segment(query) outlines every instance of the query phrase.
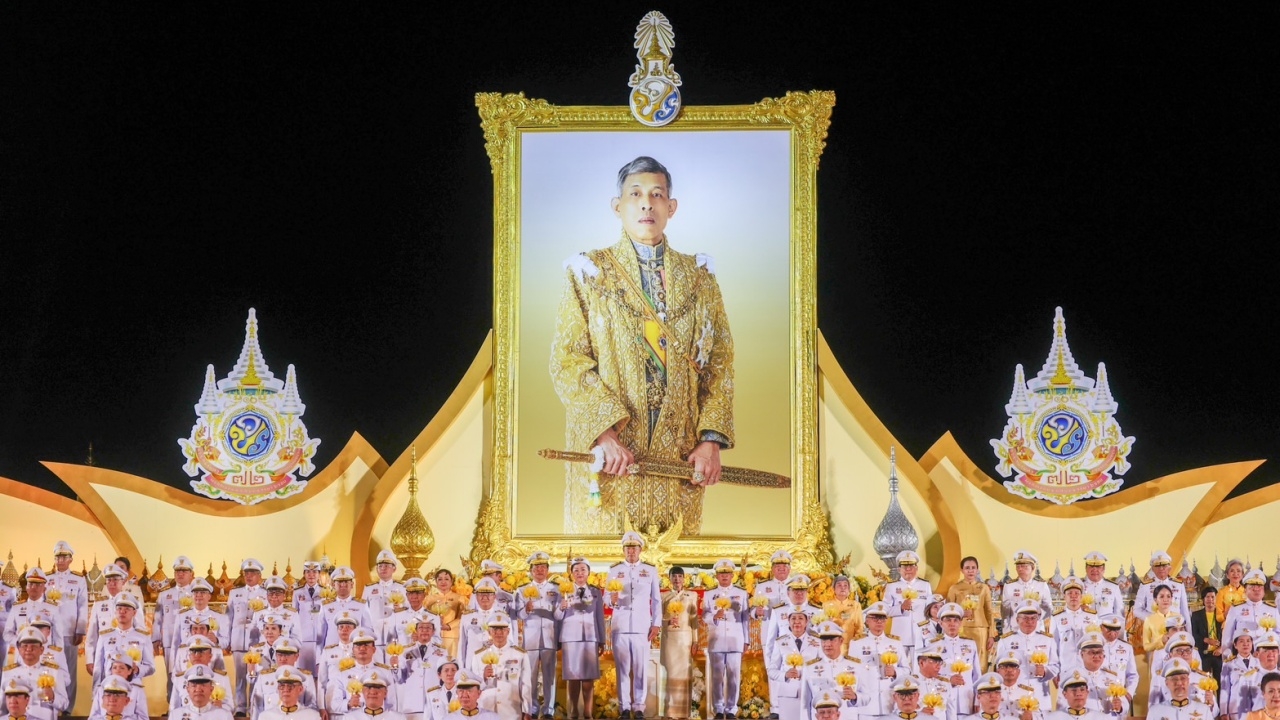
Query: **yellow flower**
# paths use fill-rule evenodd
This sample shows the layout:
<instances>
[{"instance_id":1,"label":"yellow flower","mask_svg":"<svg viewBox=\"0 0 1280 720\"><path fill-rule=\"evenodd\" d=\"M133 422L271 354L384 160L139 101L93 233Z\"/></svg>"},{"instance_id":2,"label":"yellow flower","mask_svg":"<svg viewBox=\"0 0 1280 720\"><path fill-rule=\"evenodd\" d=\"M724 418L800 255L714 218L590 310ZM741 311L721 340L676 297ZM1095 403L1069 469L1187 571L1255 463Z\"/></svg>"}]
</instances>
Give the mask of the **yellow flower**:
<instances>
[{"instance_id":1,"label":"yellow flower","mask_svg":"<svg viewBox=\"0 0 1280 720\"><path fill-rule=\"evenodd\" d=\"M763 608L768 606L769 602L768 597L761 595L757 596L751 597L749 601L749 606L753 608Z\"/></svg>"},{"instance_id":2,"label":"yellow flower","mask_svg":"<svg viewBox=\"0 0 1280 720\"><path fill-rule=\"evenodd\" d=\"M1038 699L1033 696L1030 695L1018 698L1017 705L1020 710L1034 712L1039 711L1039 704Z\"/></svg>"},{"instance_id":3,"label":"yellow flower","mask_svg":"<svg viewBox=\"0 0 1280 720\"><path fill-rule=\"evenodd\" d=\"M850 687L856 684L856 676L854 673L846 672L842 672L835 675L835 680L838 686L842 687Z\"/></svg>"},{"instance_id":4,"label":"yellow flower","mask_svg":"<svg viewBox=\"0 0 1280 720\"><path fill-rule=\"evenodd\" d=\"M454 713L458 712L461 708L459 701L455 699L450 702L448 706L448 710L450 713Z\"/></svg>"},{"instance_id":5,"label":"yellow flower","mask_svg":"<svg viewBox=\"0 0 1280 720\"><path fill-rule=\"evenodd\" d=\"M404 604L405 600L405 596L402 593L397 592L390 594L390 600L394 606L400 606Z\"/></svg>"},{"instance_id":6,"label":"yellow flower","mask_svg":"<svg viewBox=\"0 0 1280 720\"><path fill-rule=\"evenodd\" d=\"M1034 650L1030 656L1030 661L1032 664L1043 665L1048 663L1049 657L1047 652L1043 650Z\"/></svg>"},{"instance_id":7,"label":"yellow flower","mask_svg":"<svg viewBox=\"0 0 1280 720\"><path fill-rule=\"evenodd\" d=\"M799 653L791 653L786 658L786 664L791 667L798 668L804 665L804 661L803 656Z\"/></svg>"},{"instance_id":8,"label":"yellow flower","mask_svg":"<svg viewBox=\"0 0 1280 720\"><path fill-rule=\"evenodd\" d=\"M1276 619L1270 615L1264 615L1258 620L1258 625L1264 629L1269 631L1276 627Z\"/></svg>"},{"instance_id":9,"label":"yellow flower","mask_svg":"<svg viewBox=\"0 0 1280 720\"><path fill-rule=\"evenodd\" d=\"M1127 690L1123 685L1117 684L1110 684L1107 688L1107 695L1111 698L1121 698L1127 696Z\"/></svg>"},{"instance_id":10,"label":"yellow flower","mask_svg":"<svg viewBox=\"0 0 1280 720\"><path fill-rule=\"evenodd\" d=\"M396 656L401 655L404 651L404 646L398 643L389 643L386 647L386 654Z\"/></svg>"},{"instance_id":11,"label":"yellow flower","mask_svg":"<svg viewBox=\"0 0 1280 720\"><path fill-rule=\"evenodd\" d=\"M720 610L726 610L730 608L732 604L730 597L722 596L715 599L715 607Z\"/></svg>"},{"instance_id":12,"label":"yellow flower","mask_svg":"<svg viewBox=\"0 0 1280 720\"><path fill-rule=\"evenodd\" d=\"M562 595L569 595L573 590L574 586L572 582L568 580L561 580L558 584L559 590Z\"/></svg>"},{"instance_id":13,"label":"yellow flower","mask_svg":"<svg viewBox=\"0 0 1280 720\"><path fill-rule=\"evenodd\" d=\"M338 666L339 670L345 671L354 667L355 666L355 662L354 658L346 657L339 660Z\"/></svg>"},{"instance_id":14,"label":"yellow flower","mask_svg":"<svg viewBox=\"0 0 1280 720\"><path fill-rule=\"evenodd\" d=\"M1033 601L1038 601L1040 598L1040 594L1037 592L1028 592L1025 596L1026 599Z\"/></svg>"},{"instance_id":15,"label":"yellow flower","mask_svg":"<svg viewBox=\"0 0 1280 720\"><path fill-rule=\"evenodd\" d=\"M126 650L126 654L136 663L142 659L142 653L140 649L136 647L130 647Z\"/></svg>"},{"instance_id":16,"label":"yellow flower","mask_svg":"<svg viewBox=\"0 0 1280 720\"><path fill-rule=\"evenodd\" d=\"M225 699L225 690L219 685L215 685L212 690L211 699L215 702L219 702Z\"/></svg>"},{"instance_id":17,"label":"yellow flower","mask_svg":"<svg viewBox=\"0 0 1280 720\"><path fill-rule=\"evenodd\" d=\"M936 693L928 693L923 696L922 702L925 707L935 709L942 707L944 703L942 696Z\"/></svg>"},{"instance_id":18,"label":"yellow flower","mask_svg":"<svg viewBox=\"0 0 1280 720\"><path fill-rule=\"evenodd\" d=\"M897 653L893 651L885 651L880 656L881 665L895 665L899 660Z\"/></svg>"},{"instance_id":19,"label":"yellow flower","mask_svg":"<svg viewBox=\"0 0 1280 720\"><path fill-rule=\"evenodd\" d=\"M406 625L406 630L407 634L412 635L416 633L417 626L417 622L411 622Z\"/></svg>"},{"instance_id":20,"label":"yellow flower","mask_svg":"<svg viewBox=\"0 0 1280 720\"><path fill-rule=\"evenodd\" d=\"M675 616L684 613L684 604L678 600L671 600L667 606L667 610L670 615Z\"/></svg>"},{"instance_id":21,"label":"yellow flower","mask_svg":"<svg viewBox=\"0 0 1280 720\"><path fill-rule=\"evenodd\" d=\"M962 602L962 607L967 610L971 611L977 608L977 601L970 597L966 597Z\"/></svg>"},{"instance_id":22,"label":"yellow flower","mask_svg":"<svg viewBox=\"0 0 1280 720\"><path fill-rule=\"evenodd\" d=\"M111 621L111 627L114 629L118 629L119 625L117 619L113 618Z\"/></svg>"},{"instance_id":23,"label":"yellow flower","mask_svg":"<svg viewBox=\"0 0 1280 720\"><path fill-rule=\"evenodd\" d=\"M53 588L48 590L45 594L45 598L50 602L54 603L58 602L61 598L61 592L57 588Z\"/></svg>"},{"instance_id":24,"label":"yellow flower","mask_svg":"<svg viewBox=\"0 0 1280 720\"><path fill-rule=\"evenodd\" d=\"M38 677L37 684L40 689L46 689L55 687L56 682L53 676L47 673L43 673Z\"/></svg>"},{"instance_id":25,"label":"yellow flower","mask_svg":"<svg viewBox=\"0 0 1280 720\"><path fill-rule=\"evenodd\" d=\"M496 665L499 661L499 656L496 652L490 651L483 654L481 658L483 664L488 665Z\"/></svg>"},{"instance_id":26,"label":"yellow flower","mask_svg":"<svg viewBox=\"0 0 1280 720\"><path fill-rule=\"evenodd\" d=\"M261 663L262 658L260 653L256 651L250 651L245 653L243 659L246 664L255 665Z\"/></svg>"},{"instance_id":27,"label":"yellow flower","mask_svg":"<svg viewBox=\"0 0 1280 720\"><path fill-rule=\"evenodd\" d=\"M1082 595L1081 600L1082 604L1088 606L1092 606L1094 602L1094 597L1091 593L1086 593Z\"/></svg>"},{"instance_id":28,"label":"yellow flower","mask_svg":"<svg viewBox=\"0 0 1280 720\"><path fill-rule=\"evenodd\" d=\"M449 603L441 601L431 604L428 609L433 614L442 616L444 614L449 611Z\"/></svg>"},{"instance_id":29,"label":"yellow flower","mask_svg":"<svg viewBox=\"0 0 1280 720\"><path fill-rule=\"evenodd\" d=\"M609 592L614 593L623 591L624 585L620 579L612 579L607 582L606 589Z\"/></svg>"},{"instance_id":30,"label":"yellow flower","mask_svg":"<svg viewBox=\"0 0 1280 720\"><path fill-rule=\"evenodd\" d=\"M1191 668L1198 671L1201 667L1200 660L1193 658L1191 661Z\"/></svg>"},{"instance_id":31,"label":"yellow flower","mask_svg":"<svg viewBox=\"0 0 1280 720\"><path fill-rule=\"evenodd\" d=\"M912 589L906 589L902 594L903 600L913 600L919 597L919 593Z\"/></svg>"},{"instance_id":32,"label":"yellow flower","mask_svg":"<svg viewBox=\"0 0 1280 720\"><path fill-rule=\"evenodd\" d=\"M261 610L265 608L265 604L260 598L254 598L249 601L249 606L252 611L256 612Z\"/></svg>"},{"instance_id":33,"label":"yellow flower","mask_svg":"<svg viewBox=\"0 0 1280 720\"><path fill-rule=\"evenodd\" d=\"M347 687L348 692L353 695L361 692L363 686L360 680L355 678L349 680Z\"/></svg>"},{"instance_id":34,"label":"yellow flower","mask_svg":"<svg viewBox=\"0 0 1280 720\"><path fill-rule=\"evenodd\" d=\"M954 660L950 666L953 674L962 674L967 672L971 669L971 665L963 660Z\"/></svg>"},{"instance_id":35,"label":"yellow flower","mask_svg":"<svg viewBox=\"0 0 1280 720\"><path fill-rule=\"evenodd\" d=\"M1219 687L1218 683L1212 676L1206 676L1198 681L1198 687L1208 693L1213 693L1217 691Z\"/></svg>"},{"instance_id":36,"label":"yellow flower","mask_svg":"<svg viewBox=\"0 0 1280 720\"><path fill-rule=\"evenodd\" d=\"M180 608L185 609L190 609L193 605L193 599L189 596L184 596L179 599Z\"/></svg>"},{"instance_id":37,"label":"yellow flower","mask_svg":"<svg viewBox=\"0 0 1280 720\"><path fill-rule=\"evenodd\" d=\"M524 597L530 600L535 600L540 598L541 594L538 588L531 584L526 586L522 592Z\"/></svg>"}]
</instances>

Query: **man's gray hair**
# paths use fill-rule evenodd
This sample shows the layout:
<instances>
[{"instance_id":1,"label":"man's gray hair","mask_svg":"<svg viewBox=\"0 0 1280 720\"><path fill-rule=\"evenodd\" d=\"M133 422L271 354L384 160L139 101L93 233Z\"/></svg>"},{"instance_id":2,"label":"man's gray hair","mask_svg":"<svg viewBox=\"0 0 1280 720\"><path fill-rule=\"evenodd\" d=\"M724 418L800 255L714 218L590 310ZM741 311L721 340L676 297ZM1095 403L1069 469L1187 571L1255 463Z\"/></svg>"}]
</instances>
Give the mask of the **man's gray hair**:
<instances>
[{"instance_id":1,"label":"man's gray hair","mask_svg":"<svg viewBox=\"0 0 1280 720\"><path fill-rule=\"evenodd\" d=\"M665 176L668 194L672 193L672 180L671 175L667 168L654 158L646 156L640 156L623 166L619 171L617 179L617 186L618 196L621 197L624 183L627 177L634 174L649 173L660 173Z\"/></svg>"}]
</instances>

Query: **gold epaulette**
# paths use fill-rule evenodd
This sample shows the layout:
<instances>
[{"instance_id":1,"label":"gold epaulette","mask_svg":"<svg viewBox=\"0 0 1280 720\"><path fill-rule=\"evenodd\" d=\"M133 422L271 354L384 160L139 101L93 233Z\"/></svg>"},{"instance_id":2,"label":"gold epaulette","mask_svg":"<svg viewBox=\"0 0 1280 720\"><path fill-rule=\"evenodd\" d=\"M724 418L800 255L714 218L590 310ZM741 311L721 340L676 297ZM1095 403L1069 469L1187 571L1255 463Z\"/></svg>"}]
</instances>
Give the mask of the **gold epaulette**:
<instances>
[{"instance_id":1,"label":"gold epaulette","mask_svg":"<svg viewBox=\"0 0 1280 720\"><path fill-rule=\"evenodd\" d=\"M331 598L324 600L322 604L324 605L328 605L332 603L336 602L336 598Z\"/></svg>"},{"instance_id":2,"label":"gold epaulette","mask_svg":"<svg viewBox=\"0 0 1280 720\"><path fill-rule=\"evenodd\" d=\"M527 653L528 652L521 647L517 645L511 645L509 647L522 653Z\"/></svg>"},{"instance_id":3,"label":"gold epaulette","mask_svg":"<svg viewBox=\"0 0 1280 720\"><path fill-rule=\"evenodd\" d=\"M3 671L8 671L19 667L19 663L15 662L9 665L3 667Z\"/></svg>"},{"instance_id":4,"label":"gold epaulette","mask_svg":"<svg viewBox=\"0 0 1280 720\"><path fill-rule=\"evenodd\" d=\"M227 671L224 669L220 670L216 668L211 668L211 670L215 673L220 675L225 676L227 675Z\"/></svg>"},{"instance_id":5,"label":"gold epaulette","mask_svg":"<svg viewBox=\"0 0 1280 720\"><path fill-rule=\"evenodd\" d=\"M1146 585L1155 582L1155 578L1154 577L1150 578L1142 579L1141 584Z\"/></svg>"},{"instance_id":6,"label":"gold epaulette","mask_svg":"<svg viewBox=\"0 0 1280 720\"><path fill-rule=\"evenodd\" d=\"M1065 608L1063 608L1053 613L1052 615L1056 617L1056 616L1064 613L1068 610Z\"/></svg>"},{"instance_id":7,"label":"gold epaulette","mask_svg":"<svg viewBox=\"0 0 1280 720\"><path fill-rule=\"evenodd\" d=\"M71 569L71 574L80 577L85 577L85 573L72 570Z\"/></svg>"},{"instance_id":8,"label":"gold epaulette","mask_svg":"<svg viewBox=\"0 0 1280 720\"><path fill-rule=\"evenodd\" d=\"M59 646L52 646L52 645L48 647L48 650L55 652L62 652L63 648Z\"/></svg>"},{"instance_id":9,"label":"gold epaulette","mask_svg":"<svg viewBox=\"0 0 1280 720\"><path fill-rule=\"evenodd\" d=\"M42 661L41 664L42 666L51 668L60 669L60 666L56 663L49 661Z\"/></svg>"},{"instance_id":10,"label":"gold epaulette","mask_svg":"<svg viewBox=\"0 0 1280 720\"><path fill-rule=\"evenodd\" d=\"M1043 635L1043 636L1052 638L1053 636L1049 633L1042 631L1038 631L1037 635L1038 634Z\"/></svg>"},{"instance_id":11,"label":"gold epaulette","mask_svg":"<svg viewBox=\"0 0 1280 720\"><path fill-rule=\"evenodd\" d=\"M1270 607L1275 608L1277 607L1275 601L1271 601L1263 600L1264 604Z\"/></svg>"},{"instance_id":12,"label":"gold epaulette","mask_svg":"<svg viewBox=\"0 0 1280 720\"><path fill-rule=\"evenodd\" d=\"M1034 692L1034 688L1028 685L1019 684L1018 687L1028 691Z\"/></svg>"},{"instance_id":13,"label":"gold epaulette","mask_svg":"<svg viewBox=\"0 0 1280 720\"><path fill-rule=\"evenodd\" d=\"M1002 635L1001 635L999 639L1004 639L1009 637L1013 635L1015 631L1010 630Z\"/></svg>"},{"instance_id":14,"label":"gold epaulette","mask_svg":"<svg viewBox=\"0 0 1280 720\"><path fill-rule=\"evenodd\" d=\"M624 561L620 561L610 566L610 569L624 564Z\"/></svg>"},{"instance_id":15,"label":"gold epaulette","mask_svg":"<svg viewBox=\"0 0 1280 720\"><path fill-rule=\"evenodd\" d=\"M329 650L334 648L338 646L338 644L336 643L328 646L324 646L323 650Z\"/></svg>"},{"instance_id":16,"label":"gold epaulette","mask_svg":"<svg viewBox=\"0 0 1280 720\"><path fill-rule=\"evenodd\" d=\"M392 669L387 665L381 663L375 662L374 661L373 665L380 668L390 670L388 669Z\"/></svg>"},{"instance_id":17,"label":"gold epaulette","mask_svg":"<svg viewBox=\"0 0 1280 720\"><path fill-rule=\"evenodd\" d=\"M1108 668L1104 667L1100 669L1104 670L1103 671L1112 675L1118 675L1114 671Z\"/></svg>"},{"instance_id":18,"label":"gold epaulette","mask_svg":"<svg viewBox=\"0 0 1280 720\"><path fill-rule=\"evenodd\" d=\"M819 662L823 658L818 657L811 660L804 664L808 665L811 665Z\"/></svg>"},{"instance_id":19,"label":"gold epaulette","mask_svg":"<svg viewBox=\"0 0 1280 720\"><path fill-rule=\"evenodd\" d=\"M886 637L893 640L900 641L902 639L895 635L887 633L885 633L885 637Z\"/></svg>"},{"instance_id":20,"label":"gold epaulette","mask_svg":"<svg viewBox=\"0 0 1280 720\"><path fill-rule=\"evenodd\" d=\"M424 692L428 693L432 692L436 690L440 689L441 686L437 686L428 689Z\"/></svg>"},{"instance_id":21,"label":"gold epaulette","mask_svg":"<svg viewBox=\"0 0 1280 720\"><path fill-rule=\"evenodd\" d=\"M312 675L311 671L305 669L299 668L295 668L297 669L302 673L306 675Z\"/></svg>"},{"instance_id":22,"label":"gold epaulette","mask_svg":"<svg viewBox=\"0 0 1280 720\"><path fill-rule=\"evenodd\" d=\"M852 656L848 655L845 655L844 658L846 660L861 664L861 660Z\"/></svg>"},{"instance_id":23,"label":"gold epaulette","mask_svg":"<svg viewBox=\"0 0 1280 720\"><path fill-rule=\"evenodd\" d=\"M1247 677L1251 676L1255 674L1259 671L1259 667L1254 667L1242 674L1241 677Z\"/></svg>"}]
</instances>

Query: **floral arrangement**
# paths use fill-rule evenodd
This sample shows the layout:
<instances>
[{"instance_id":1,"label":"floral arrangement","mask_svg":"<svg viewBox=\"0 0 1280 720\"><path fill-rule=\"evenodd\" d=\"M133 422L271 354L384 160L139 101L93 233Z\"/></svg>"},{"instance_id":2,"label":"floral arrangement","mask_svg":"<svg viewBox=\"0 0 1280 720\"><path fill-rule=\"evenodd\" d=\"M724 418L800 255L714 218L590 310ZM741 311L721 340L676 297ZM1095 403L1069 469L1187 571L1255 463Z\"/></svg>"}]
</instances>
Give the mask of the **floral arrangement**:
<instances>
[{"instance_id":1,"label":"floral arrangement","mask_svg":"<svg viewBox=\"0 0 1280 720\"><path fill-rule=\"evenodd\" d=\"M1217 681L1211 676L1207 676L1200 679L1197 686L1202 690L1208 693L1214 693L1218 691L1219 685Z\"/></svg>"},{"instance_id":2,"label":"floral arrangement","mask_svg":"<svg viewBox=\"0 0 1280 720\"><path fill-rule=\"evenodd\" d=\"M461 708L459 700L451 700L448 706L448 713L454 713L458 712Z\"/></svg>"},{"instance_id":3,"label":"floral arrangement","mask_svg":"<svg viewBox=\"0 0 1280 720\"><path fill-rule=\"evenodd\" d=\"M1025 595L1025 599L1033 601L1039 601L1040 597L1040 593L1032 591L1034 592L1027 592Z\"/></svg>"},{"instance_id":4,"label":"floral arrangement","mask_svg":"<svg viewBox=\"0 0 1280 720\"><path fill-rule=\"evenodd\" d=\"M41 689L50 689L55 687L56 682L54 677L45 671L37 678L37 686Z\"/></svg>"},{"instance_id":5,"label":"floral arrangement","mask_svg":"<svg viewBox=\"0 0 1280 720\"><path fill-rule=\"evenodd\" d=\"M1270 615L1263 615L1258 621L1259 626L1268 631L1273 630L1276 626L1276 619Z\"/></svg>"},{"instance_id":6,"label":"floral arrangement","mask_svg":"<svg viewBox=\"0 0 1280 720\"><path fill-rule=\"evenodd\" d=\"M676 616L683 614L685 610L684 604L678 600L672 600L667 605L667 611L669 615Z\"/></svg>"},{"instance_id":7,"label":"floral arrangement","mask_svg":"<svg viewBox=\"0 0 1280 720\"><path fill-rule=\"evenodd\" d=\"M1091 593L1086 593L1082 595L1081 600L1082 604L1088 606L1093 606L1095 598Z\"/></svg>"},{"instance_id":8,"label":"floral arrangement","mask_svg":"<svg viewBox=\"0 0 1280 720\"><path fill-rule=\"evenodd\" d=\"M225 690L219 685L215 685L212 690L211 696L211 700L216 703L225 700Z\"/></svg>"},{"instance_id":9,"label":"floral arrangement","mask_svg":"<svg viewBox=\"0 0 1280 720\"><path fill-rule=\"evenodd\" d=\"M922 701L925 708L936 709L943 707L945 701L941 695L936 693L928 693L923 696Z\"/></svg>"},{"instance_id":10,"label":"floral arrangement","mask_svg":"<svg viewBox=\"0 0 1280 720\"><path fill-rule=\"evenodd\" d=\"M731 599L726 596L716 597L714 602L715 606L718 610L727 610L731 607L732 603Z\"/></svg>"},{"instance_id":11,"label":"floral arrangement","mask_svg":"<svg viewBox=\"0 0 1280 720\"><path fill-rule=\"evenodd\" d=\"M193 607L193 598L189 596L184 596L179 599L179 604L180 608L184 610L189 609Z\"/></svg>"},{"instance_id":12,"label":"floral arrangement","mask_svg":"<svg viewBox=\"0 0 1280 720\"><path fill-rule=\"evenodd\" d=\"M263 610L265 607L265 602L258 598L252 598L248 604L250 609L255 612Z\"/></svg>"},{"instance_id":13,"label":"floral arrangement","mask_svg":"<svg viewBox=\"0 0 1280 720\"><path fill-rule=\"evenodd\" d=\"M618 579L610 579L606 585L606 590L611 593L619 593L624 589L624 585L622 581Z\"/></svg>"},{"instance_id":14,"label":"floral arrangement","mask_svg":"<svg viewBox=\"0 0 1280 720\"><path fill-rule=\"evenodd\" d=\"M535 600L540 599L541 593L537 587L531 583L523 587L522 596L529 600Z\"/></svg>"},{"instance_id":15,"label":"floral arrangement","mask_svg":"<svg viewBox=\"0 0 1280 720\"><path fill-rule=\"evenodd\" d=\"M749 718L753 720L769 717L770 711L769 703L761 697L752 697L740 705L737 717L742 718Z\"/></svg>"},{"instance_id":16,"label":"floral arrangement","mask_svg":"<svg viewBox=\"0 0 1280 720\"><path fill-rule=\"evenodd\" d=\"M405 648L402 644L393 642L386 645L385 650L386 653L391 656L398 656L404 653Z\"/></svg>"},{"instance_id":17,"label":"floral arrangement","mask_svg":"<svg viewBox=\"0 0 1280 720\"><path fill-rule=\"evenodd\" d=\"M1127 696L1127 689L1122 685L1115 683L1113 683L1107 686L1107 696L1110 698L1122 698Z\"/></svg>"},{"instance_id":18,"label":"floral arrangement","mask_svg":"<svg viewBox=\"0 0 1280 720\"><path fill-rule=\"evenodd\" d=\"M857 678L855 674L850 672L840 672L835 677L836 684L841 688L855 686Z\"/></svg>"},{"instance_id":19,"label":"floral arrangement","mask_svg":"<svg viewBox=\"0 0 1280 720\"><path fill-rule=\"evenodd\" d=\"M500 659L499 654L491 650L486 652L481 656L481 660L484 665L497 665Z\"/></svg>"},{"instance_id":20,"label":"floral arrangement","mask_svg":"<svg viewBox=\"0 0 1280 720\"><path fill-rule=\"evenodd\" d=\"M952 661L950 668L953 674L963 674L969 671L972 666L963 660L958 660Z\"/></svg>"},{"instance_id":21,"label":"floral arrangement","mask_svg":"<svg viewBox=\"0 0 1280 720\"><path fill-rule=\"evenodd\" d=\"M390 600L393 606L399 607L404 605L405 601L405 594L398 592L393 592L390 596Z\"/></svg>"},{"instance_id":22,"label":"floral arrangement","mask_svg":"<svg viewBox=\"0 0 1280 720\"><path fill-rule=\"evenodd\" d=\"M977 600L972 596L966 596L961 604L963 609L971 611L975 610L978 606Z\"/></svg>"},{"instance_id":23,"label":"floral arrangement","mask_svg":"<svg viewBox=\"0 0 1280 720\"><path fill-rule=\"evenodd\" d=\"M126 651L126 654L136 663L141 661L142 657L142 651L137 647L130 646Z\"/></svg>"},{"instance_id":24,"label":"floral arrangement","mask_svg":"<svg viewBox=\"0 0 1280 720\"><path fill-rule=\"evenodd\" d=\"M52 603L57 603L62 597L61 591L56 588L50 588L45 594L45 598Z\"/></svg>"},{"instance_id":25,"label":"floral arrangement","mask_svg":"<svg viewBox=\"0 0 1280 720\"><path fill-rule=\"evenodd\" d=\"M913 600L919 598L919 593L913 589L907 588L902 594L903 600Z\"/></svg>"},{"instance_id":26,"label":"floral arrangement","mask_svg":"<svg viewBox=\"0 0 1280 720\"><path fill-rule=\"evenodd\" d=\"M361 681L355 678L351 678L348 682L347 687L348 694L354 695L360 693L363 687Z\"/></svg>"},{"instance_id":27,"label":"floral arrangement","mask_svg":"<svg viewBox=\"0 0 1280 720\"><path fill-rule=\"evenodd\" d=\"M1017 701L1017 708L1022 711L1035 712L1039 710L1039 702L1037 698L1031 695L1021 697Z\"/></svg>"},{"instance_id":28,"label":"floral arrangement","mask_svg":"<svg viewBox=\"0 0 1280 720\"><path fill-rule=\"evenodd\" d=\"M899 658L896 652L892 651L881 652L880 659L881 664L890 666L894 665L898 662Z\"/></svg>"},{"instance_id":29,"label":"floral arrangement","mask_svg":"<svg viewBox=\"0 0 1280 720\"><path fill-rule=\"evenodd\" d=\"M749 599L749 607L754 608L765 608L769 606L769 601L767 597L763 595L754 596Z\"/></svg>"},{"instance_id":30,"label":"floral arrangement","mask_svg":"<svg viewBox=\"0 0 1280 720\"><path fill-rule=\"evenodd\" d=\"M792 653L786 656L786 663L789 667L796 668L802 667L805 663L803 656L799 653Z\"/></svg>"},{"instance_id":31,"label":"floral arrangement","mask_svg":"<svg viewBox=\"0 0 1280 720\"><path fill-rule=\"evenodd\" d=\"M558 586L559 590L562 595L568 595L573 591L574 587L573 582L567 579L560 579L558 582Z\"/></svg>"},{"instance_id":32,"label":"floral arrangement","mask_svg":"<svg viewBox=\"0 0 1280 720\"><path fill-rule=\"evenodd\" d=\"M256 651L250 651L245 653L243 659L246 665L255 665L260 664L262 659L260 653Z\"/></svg>"},{"instance_id":33,"label":"floral arrangement","mask_svg":"<svg viewBox=\"0 0 1280 720\"><path fill-rule=\"evenodd\" d=\"M354 658L349 657L345 657L340 659L338 665L339 670L342 671L349 670L355 666L355 662Z\"/></svg>"},{"instance_id":34,"label":"floral arrangement","mask_svg":"<svg viewBox=\"0 0 1280 720\"><path fill-rule=\"evenodd\" d=\"M1030 663L1038 665L1045 665L1049 662L1049 657L1047 652L1043 650L1035 650L1030 655Z\"/></svg>"}]
</instances>

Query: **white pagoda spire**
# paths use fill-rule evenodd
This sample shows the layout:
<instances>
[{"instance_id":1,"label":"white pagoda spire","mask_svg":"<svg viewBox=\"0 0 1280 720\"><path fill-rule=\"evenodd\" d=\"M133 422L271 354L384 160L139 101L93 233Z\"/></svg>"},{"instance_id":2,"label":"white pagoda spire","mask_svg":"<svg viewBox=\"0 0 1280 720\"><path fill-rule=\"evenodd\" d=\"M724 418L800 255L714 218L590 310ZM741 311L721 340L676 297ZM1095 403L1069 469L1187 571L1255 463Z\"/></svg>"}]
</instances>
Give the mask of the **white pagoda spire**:
<instances>
[{"instance_id":1,"label":"white pagoda spire","mask_svg":"<svg viewBox=\"0 0 1280 720\"><path fill-rule=\"evenodd\" d=\"M200 399L194 407L197 415L213 415L221 412L223 407L216 387L216 375L214 367L211 363L207 367L206 376Z\"/></svg>"},{"instance_id":2,"label":"white pagoda spire","mask_svg":"<svg viewBox=\"0 0 1280 720\"><path fill-rule=\"evenodd\" d=\"M293 364L289 364L287 368L286 383L277 409L281 414L302 416L305 412L306 406L301 402L297 384L295 368Z\"/></svg>"},{"instance_id":3,"label":"white pagoda spire","mask_svg":"<svg viewBox=\"0 0 1280 720\"><path fill-rule=\"evenodd\" d=\"M1085 376L1073 358L1066 337L1064 316L1061 307L1055 307L1054 335L1048 356L1041 370L1028 384L1029 389L1035 392L1053 392L1060 389L1067 390L1074 389L1085 391L1093 389L1094 382Z\"/></svg>"},{"instance_id":4,"label":"white pagoda spire","mask_svg":"<svg viewBox=\"0 0 1280 720\"><path fill-rule=\"evenodd\" d=\"M1099 362L1096 384L1092 399L1089 405L1090 413L1113 414L1117 412L1118 406L1111 393L1104 363Z\"/></svg>"},{"instance_id":5,"label":"white pagoda spire","mask_svg":"<svg viewBox=\"0 0 1280 720\"><path fill-rule=\"evenodd\" d=\"M1005 405L1006 413L1011 417L1018 414L1030 414L1032 410L1027 394L1027 386L1024 376L1024 370L1022 364L1016 364L1013 388L1009 402Z\"/></svg>"},{"instance_id":6,"label":"white pagoda spire","mask_svg":"<svg viewBox=\"0 0 1280 720\"><path fill-rule=\"evenodd\" d=\"M226 378L218 382L218 388L223 391L255 391L261 393L272 393L281 391L284 383L275 377L270 371L265 361L258 341L256 313L254 308L250 308L246 326L245 341L238 359L232 370Z\"/></svg>"}]
</instances>

